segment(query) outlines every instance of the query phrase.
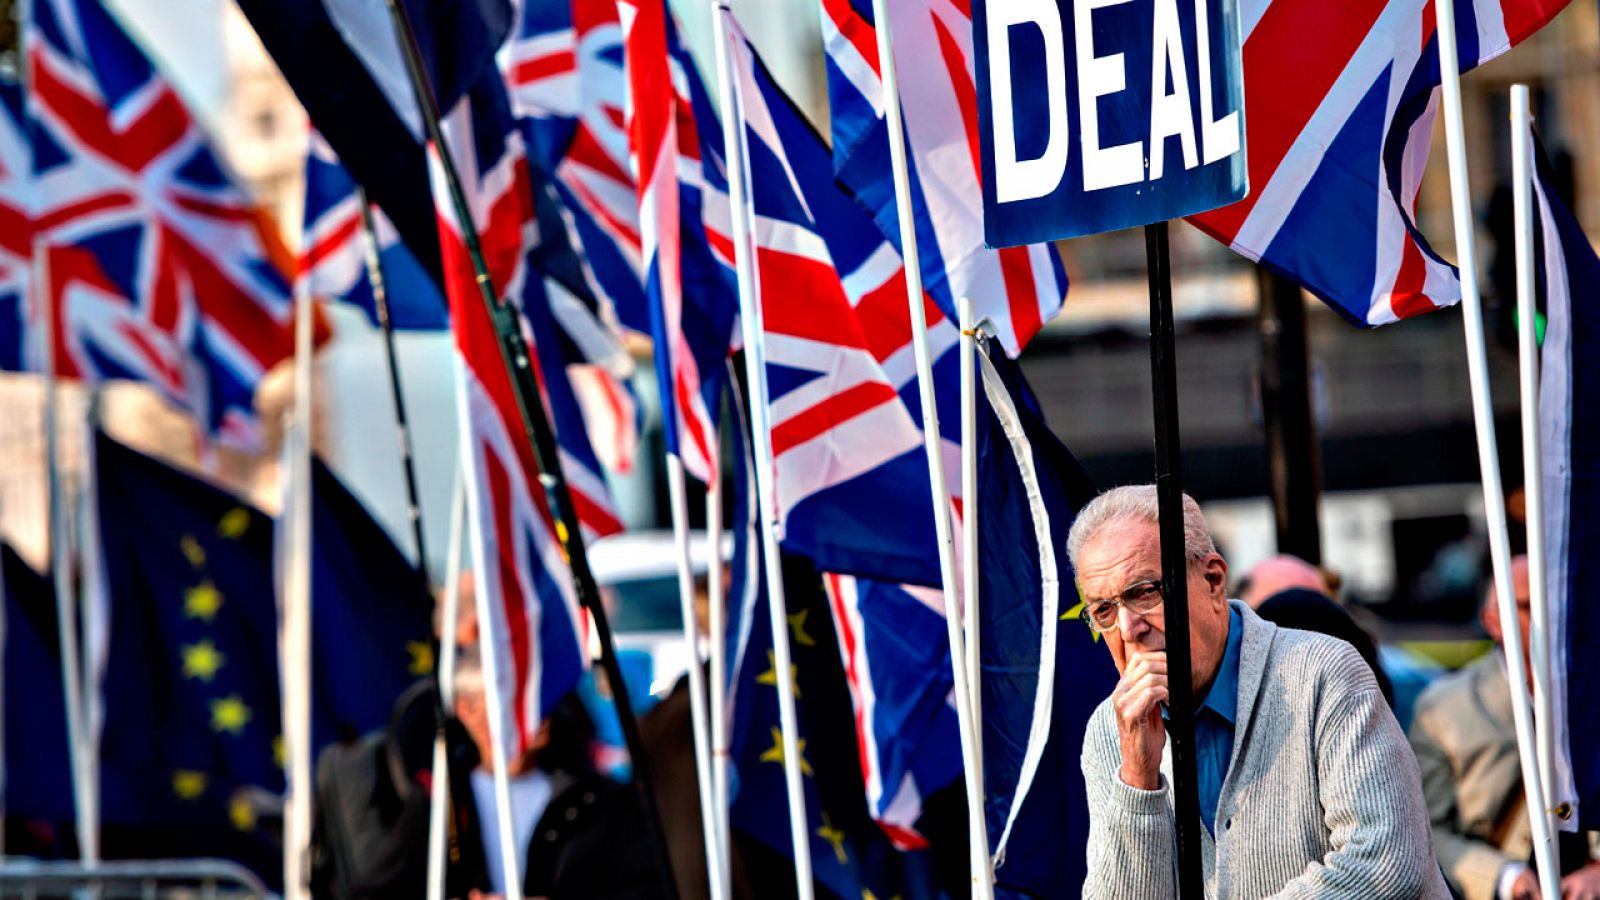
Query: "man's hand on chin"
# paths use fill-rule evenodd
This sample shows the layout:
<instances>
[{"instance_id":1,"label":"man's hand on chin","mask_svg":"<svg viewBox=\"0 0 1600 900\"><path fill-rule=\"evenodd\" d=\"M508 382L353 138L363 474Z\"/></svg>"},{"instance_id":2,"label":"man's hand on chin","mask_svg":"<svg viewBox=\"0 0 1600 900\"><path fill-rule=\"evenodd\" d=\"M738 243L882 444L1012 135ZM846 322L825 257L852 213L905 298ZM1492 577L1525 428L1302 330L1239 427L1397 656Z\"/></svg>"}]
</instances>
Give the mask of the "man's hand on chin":
<instances>
[{"instance_id":1,"label":"man's hand on chin","mask_svg":"<svg viewBox=\"0 0 1600 900\"><path fill-rule=\"evenodd\" d=\"M1133 650L1122 676L1111 696L1116 712L1122 760L1120 778L1128 786L1143 790L1156 790L1160 784L1160 768L1166 737L1159 704L1168 701L1167 657L1165 651L1149 651Z\"/></svg>"}]
</instances>

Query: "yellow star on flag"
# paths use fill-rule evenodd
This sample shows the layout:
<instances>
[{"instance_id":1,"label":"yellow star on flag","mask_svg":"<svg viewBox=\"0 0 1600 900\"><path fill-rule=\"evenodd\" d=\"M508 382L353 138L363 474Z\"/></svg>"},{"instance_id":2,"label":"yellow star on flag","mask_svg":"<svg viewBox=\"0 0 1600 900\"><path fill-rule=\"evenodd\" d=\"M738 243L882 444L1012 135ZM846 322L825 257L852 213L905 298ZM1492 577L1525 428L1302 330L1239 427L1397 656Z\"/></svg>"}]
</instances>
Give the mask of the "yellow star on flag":
<instances>
[{"instance_id":1,"label":"yellow star on flag","mask_svg":"<svg viewBox=\"0 0 1600 900\"><path fill-rule=\"evenodd\" d=\"M1078 603L1059 616L1061 621L1078 620L1086 606L1086 601L1080 593ZM1090 631L1092 639L1097 643L1101 637L1100 633L1091 628Z\"/></svg>"},{"instance_id":2,"label":"yellow star on flag","mask_svg":"<svg viewBox=\"0 0 1600 900\"><path fill-rule=\"evenodd\" d=\"M810 609L805 609L786 617L790 627L793 643L798 646L816 646L816 641L804 630Z\"/></svg>"},{"instance_id":3,"label":"yellow star on flag","mask_svg":"<svg viewBox=\"0 0 1600 900\"><path fill-rule=\"evenodd\" d=\"M427 641L409 641L405 647L410 657L408 668L410 675L419 676L427 675L433 672L435 664L433 648Z\"/></svg>"},{"instance_id":4,"label":"yellow star on flag","mask_svg":"<svg viewBox=\"0 0 1600 900\"><path fill-rule=\"evenodd\" d=\"M223 595L208 579L193 587L186 589L184 593L184 615L189 618L197 618L209 623L213 622L217 613L224 601Z\"/></svg>"},{"instance_id":5,"label":"yellow star on flag","mask_svg":"<svg viewBox=\"0 0 1600 900\"><path fill-rule=\"evenodd\" d=\"M775 655L774 651L768 649L769 669L756 677L756 682L776 688L777 684L777 677ZM790 663L790 682L796 697L801 696L797 681L797 665Z\"/></svg>"},{"instance_id":6,"label":"yellow star on flag","mask_svg":"<svg viewBox=\"0 0 1600 900\"><path fill-rule=\"evenodd\" d=\"M208 683L212 681L216 673L226 663L226 656L218 651L210 639L204 639L194 644L183 645L180 650L184 678L198 679Z\"/></svg>"},{"instance_id":7,"label":"yellow star on flag","mask_svg":"<svg viewBox=\"0 0 1600 900\"><path fill-rule=\"evenodd\" d=\"M184 800L194 800L204 793L207 783L207 775L201 771L179 769L174 771L172 781L173 790L176 796Z\"/></svg>"},{"instance_id":8,"label":"yellow star on flag","mask_svg":"<svg viewBox=\"0 0 1600 900\"><path fill-rule=\"evenodd\" d=\"M279 768L284 768L286 764L286 748L283 736L279 735L273 738L272 745L272 750L274 762Z\"/></svg>"},{"instance_id":9,"label":"yellow star on flag","mask_svg":"<svg viewBox=\"0 0 1600 900\"><path fill-rule=\"evenodd\" d=\"M248 511L242 507L235 507L224 514L219 521L216 529L218 536L232 540L237 540L248 530L250 523L250 516Z\"/></svg>"},{"instance_id":10,"label":"yellow star on flag","mask_svg":"<svg viewBox=\"0 0 1600 900\"><path fill-rule=\"evenodd\" d=\"M845 834L840 830L832 826L829 817L824 812L822 826L815 831L815 835L831 845L838 862L842 865L848 863L848 856L844 848Z\"/></svg>"},{"instance_id":11,"label":"yellow star on flag","mask_svg":"<svg viewBox=\"0 0 1600 900\"><path fill-rule=\"evenodd\" d=\"M247 794L242 791L234 794L229 803L228 812L230 820L236 829L243 832L253 831L257 823L257 813Z\"/></svg>"},{"instance_id":12,"label":"yellow star on flag","mask_svg":"<svg viewBox=\"0 0 1600 900\"><path fill-rule=\"evenodd\" d=\"M180 549L192 567L198 569L204 566L206 559L205 551L193 535L185 534L180 540Z\"/></svg>"},{"instance_id":13,"label":"yellow star on flag","mask_svg":"<svg viewBox=\"0 0 1600 900\"><path fill-rule=\"evenodd\" d=\"M237 694L231 694L227 697L210 701L211 727L214 732L226 732L235 736L241 735L244 728L253 717L253 713Z\"/></svg>"},{"instance_id":14,"label":"yellow star on flag","mask_svg":"<svg viewBox=\"0 0 1600 900\"><path fill-rule=\"evenodd\" d=\"M771 727L771 733L774 745L762 753L758 760L763 762L775 762L781 765L785 759L781 730L777 727ZM814 772L805 758L804 753L807 741L802 738L796 741L797 750L800 757L800 769L804 775L811 776Z\"/></svg>"}]
</instances>

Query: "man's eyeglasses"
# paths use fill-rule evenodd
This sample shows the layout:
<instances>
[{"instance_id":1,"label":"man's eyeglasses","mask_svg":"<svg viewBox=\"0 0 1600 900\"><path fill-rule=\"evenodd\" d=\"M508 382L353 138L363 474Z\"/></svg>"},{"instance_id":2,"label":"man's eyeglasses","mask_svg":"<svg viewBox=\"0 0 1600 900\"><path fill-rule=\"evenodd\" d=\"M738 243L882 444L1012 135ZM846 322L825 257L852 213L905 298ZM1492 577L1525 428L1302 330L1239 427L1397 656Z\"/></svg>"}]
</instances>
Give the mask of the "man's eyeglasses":
<instances>
[{"instance_id":1,"label":"man's eyeglasses","mask_svg":"<svg viewBox=\"0 0 1600 900\"><path fill-rule=\"evenodd\" d=\"M1096 632L1104 634L1116 630L1119 622L1118 606L1125 607L1132 612L1143 614L1151 611L1161 605L1163 597L1160 580L1147 580L1135 583L1124 589L1118 597L1105 600L1086 600L1080 615L1083 622Z\"/></svg>"}]
</instances>

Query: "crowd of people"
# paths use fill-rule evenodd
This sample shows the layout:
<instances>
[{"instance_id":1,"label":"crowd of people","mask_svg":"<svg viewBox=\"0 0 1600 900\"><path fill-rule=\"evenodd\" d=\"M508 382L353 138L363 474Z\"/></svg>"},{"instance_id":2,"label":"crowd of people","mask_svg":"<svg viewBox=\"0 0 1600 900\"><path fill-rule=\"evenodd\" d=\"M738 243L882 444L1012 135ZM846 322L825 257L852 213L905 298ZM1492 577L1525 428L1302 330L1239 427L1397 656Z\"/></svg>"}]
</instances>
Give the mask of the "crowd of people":
<instances>
[{"instance_id":1,"label":"crowd of people","mask_svg":"<svg viewBox=\"0 0 1600 900\"><path fill-rule=\"evenodd\" d=\"M1385 661L1374 639L1340 601L1337 575L1290 556L1272 557L1233 579L1197 504L1186 496L1184 528L1202 856L1208 898L1283 896L1521 900L1540 897L1512 715L1500 620L1492 586L1484 595L1479 620L1496 649L1431 683ZM1088 723L1081 759L1091 818L1084 897L1176 897L1176 829L1167 728L1169 679L1156 493L1151 485L1108 490L1079 513L1067 545L1086 623L1102 638L1121 679ZM425 882L433 742L439 721L446 723L451 789L447 896L501 896L505 890L473 607L469 599L453 637L463 649L448 717L426 680L399 700L391 726L358 742L328 748L317 765L318 825L314 862L319 894L341 897L389 896ZM550 715L531 750L508 764L511 819L525 895L533 897L654 897L665 892L637 793L595 767L595 725L575 694ZM643 718L680 896L706 895L686 700L682 686ZM1600 900L1600 835L1563 831L1560 840L1562 900ZM1516 558L1513 581L1527 655L1529 584L1526 558ZM739 895L761 896L748 866L735 862Z\"/></svg>"}]
</instances>

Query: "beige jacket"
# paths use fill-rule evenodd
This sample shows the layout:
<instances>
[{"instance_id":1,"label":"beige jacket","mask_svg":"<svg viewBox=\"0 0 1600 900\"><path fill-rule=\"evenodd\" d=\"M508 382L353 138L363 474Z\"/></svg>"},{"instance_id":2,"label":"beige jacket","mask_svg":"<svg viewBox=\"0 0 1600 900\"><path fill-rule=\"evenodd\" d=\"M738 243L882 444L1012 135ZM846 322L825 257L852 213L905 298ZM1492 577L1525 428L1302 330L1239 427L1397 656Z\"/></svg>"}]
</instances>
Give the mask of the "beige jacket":
<instances>
[{"instance_id":1,"label":"beige jacket","mask_svg":"<svg viewBox=\"0 0 1600 900\"><path fill-rule=\"evenodd\" d=\"M1233 757L1218 799L1216 839L1201 828L1206 897L1216 900L1254 900L1265 897L1341 900L1445 900L1449 895L1435 860L1417 766L1398 725L1364 660L1348 643L1322 635L1275 626L1234 600L1244 619ZM1175 829L1170 790L1170 744L1160 790L1144 791L1127 786L1119 776L1121 757L1110 700L1098 707L1086 729L1081 764L1086 783L1091 826L1084 898L1175 898Z\"/></svg>"},{"instance_id":2,"label":"beige jacket","mask_svg":"<svg viewBox=\"0 0 1600 900\"><path fill-rule=\"evenodd\" d=\"M1528 862L1533 844L1524 796L1504 654L1493 652L1430 685L1420 696L1409 736L1420 767L1438 857L1452 883L1470 900L1495 900L1498 877L1506 862Z\"/></svg>"}]
</instances>

